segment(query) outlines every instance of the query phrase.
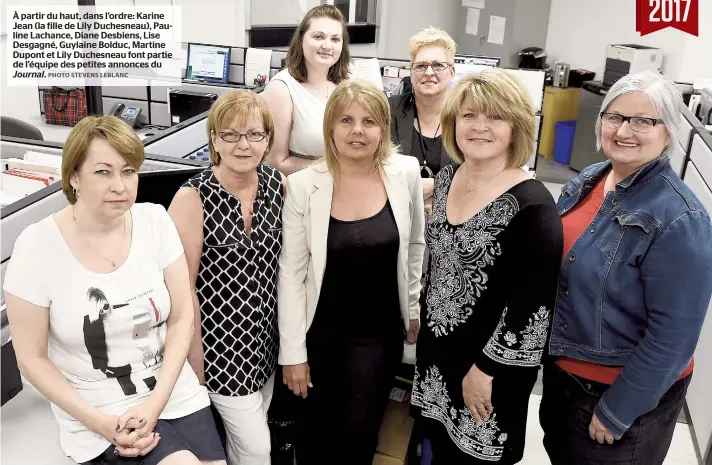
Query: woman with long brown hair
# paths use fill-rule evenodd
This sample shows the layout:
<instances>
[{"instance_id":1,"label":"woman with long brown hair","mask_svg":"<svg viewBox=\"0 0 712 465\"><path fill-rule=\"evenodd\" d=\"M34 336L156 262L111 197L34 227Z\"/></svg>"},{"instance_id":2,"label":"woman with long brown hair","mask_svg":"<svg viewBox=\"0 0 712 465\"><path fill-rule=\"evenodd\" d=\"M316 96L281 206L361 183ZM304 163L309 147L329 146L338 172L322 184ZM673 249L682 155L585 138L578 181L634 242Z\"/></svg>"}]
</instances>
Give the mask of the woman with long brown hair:
<instances>
[{"instance_id":1,"label":"woman with long brown hair","mask_svg":"<svg viewBox=\"0 0 712 465\"><path fill-rule=\"evenodd\" d=\"M350 60L348 44L348 34L342 13L332 5L322 5L311 9L303 19L293 35L288 51L286 68L275 75L262 93L273 115L275 122L275 134L274 145L267 159L268 163L287 175L305 168L323 155L324 143L321 127L327 100L339 83L348 77Z\"/></svg>"}]
</instances>

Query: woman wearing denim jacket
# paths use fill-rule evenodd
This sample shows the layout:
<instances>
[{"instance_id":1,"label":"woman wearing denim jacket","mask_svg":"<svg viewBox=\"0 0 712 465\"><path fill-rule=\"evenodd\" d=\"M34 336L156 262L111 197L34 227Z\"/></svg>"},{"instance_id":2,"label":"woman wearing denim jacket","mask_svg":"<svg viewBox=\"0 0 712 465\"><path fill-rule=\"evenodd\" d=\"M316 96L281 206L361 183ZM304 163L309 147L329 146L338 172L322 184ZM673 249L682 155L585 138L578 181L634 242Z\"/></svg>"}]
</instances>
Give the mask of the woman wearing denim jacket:
<instances>
[{"instance_id":1,"label":"woman wearing denim jacket","mask_svg":"<svg viewBox=\"0 0 712 465\"><path fill-rule=\"evenodd\" d=\"M708 212L670 166L668 151L676 142L682 100L676 86L661 75L645 72L622 77L609 91L603 103L596 127L598 149L602 148L609 160L586 168L563 189L557 205L564 227L564 252L559 281L559 289L549 348L550 356L544 368L544 390L539 418L545 433L544 444L553 464L663 464L693 370L693 354L712 294L712 230Z\"/></svg>"}]
</instances>

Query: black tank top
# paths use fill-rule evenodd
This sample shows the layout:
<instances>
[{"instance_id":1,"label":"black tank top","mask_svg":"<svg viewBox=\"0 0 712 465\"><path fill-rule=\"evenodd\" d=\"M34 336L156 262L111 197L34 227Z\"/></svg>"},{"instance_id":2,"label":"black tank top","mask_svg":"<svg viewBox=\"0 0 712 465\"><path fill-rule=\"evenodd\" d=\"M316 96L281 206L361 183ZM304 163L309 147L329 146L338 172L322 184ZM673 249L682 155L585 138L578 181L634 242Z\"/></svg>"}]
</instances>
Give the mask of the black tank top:
<instances>
[{"instance_id":1,"label":"black tank top","mask_svg":"<svg viewBox=\"0 0 712 465\"><path fill-rule=\"evenodd\" d=\"M397 265L400 237L390 203L386 203L382 210L372 217L354 221L344 221L331 217L328 230L326 268L314 320L309 331L311 337L325 338L332 337L340 338L347 337L393 337L394 333L402 334L403 330L399 301L397 274Z\"/></svg>"}]
</instances>

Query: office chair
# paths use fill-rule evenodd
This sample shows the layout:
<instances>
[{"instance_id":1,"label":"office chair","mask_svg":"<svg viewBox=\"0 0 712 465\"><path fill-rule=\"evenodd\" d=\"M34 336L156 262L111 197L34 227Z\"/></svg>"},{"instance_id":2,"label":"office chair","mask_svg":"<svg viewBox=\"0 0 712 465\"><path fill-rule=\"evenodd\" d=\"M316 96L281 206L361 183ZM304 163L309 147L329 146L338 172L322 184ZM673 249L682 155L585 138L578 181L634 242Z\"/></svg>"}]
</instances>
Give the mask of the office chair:
<instances>
[{"instance_id":1,"label":"office chair","mask_svg":"<svg viewBox=\"0 0 712 465\"><path fill-rule=\"evenodd\" d=\"M0 131L2 136L15 137L43 141L44 139L40 130L32 125L23 121L11 117L1 116L0 119Z\"/></svg>"}]
</instances>

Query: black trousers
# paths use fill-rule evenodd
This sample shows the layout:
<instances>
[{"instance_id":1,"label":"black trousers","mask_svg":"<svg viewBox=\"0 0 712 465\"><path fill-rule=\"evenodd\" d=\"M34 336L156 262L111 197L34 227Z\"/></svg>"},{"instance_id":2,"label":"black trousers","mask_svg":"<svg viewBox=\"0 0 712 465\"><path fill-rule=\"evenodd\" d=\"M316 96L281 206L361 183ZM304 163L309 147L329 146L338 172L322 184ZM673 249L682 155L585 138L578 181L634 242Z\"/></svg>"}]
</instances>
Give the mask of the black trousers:
<instances>
[{"instance_id":1,"label":"black trousers","mask_svg":"<svg viewBox=\"0 0 712 465\"><path fill-rule=\"evenodd\" d=\"M402 359L403 343L399 333L390 338L380 338L312 339L308 341L308 346L312 382L314 386L305 400L300 442L305 449L300 465L322 464L331 459L345 465L371 465L378 441L378 433L398 365Z\"/></svg>"},{"instance_id":2,"label":"black trousers","mask_svg":"<svg viewBox=\"0 0 712 465\"><path fill-rule=\"evenodd\" d=\"M295 455L298 465L322 464L337 460L340 465L371 465L378 441L378 434L397 369L402 358L403 342L398 333L391 338L350 338L341 340L308 338L309 365L313 387L309 391L306 400L296 396L281 382L281 370L278 371L269 419L272 439L272 465L292 465Z\"/></svg>"},{"instance_id":3,"label":"black trousers","mask_svg":"<svg viewBox=\"0 0 712 465\"><path fill-rule=\"evenodd\" d=\"M588 428L596 406L608 386L567 373L552 362L547 362L544 369L543 394L540 410L540 422L544 432L544 445L553 465L662 465L669 448L676 423L684 401L691 375L674 383L661 399L657 407L638 418L620 439L611 444L600 444L589 437Z\"/></svg>"}]
</instances>

